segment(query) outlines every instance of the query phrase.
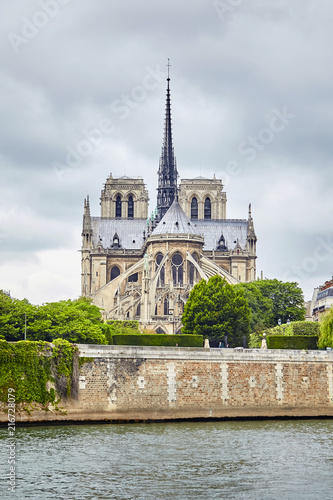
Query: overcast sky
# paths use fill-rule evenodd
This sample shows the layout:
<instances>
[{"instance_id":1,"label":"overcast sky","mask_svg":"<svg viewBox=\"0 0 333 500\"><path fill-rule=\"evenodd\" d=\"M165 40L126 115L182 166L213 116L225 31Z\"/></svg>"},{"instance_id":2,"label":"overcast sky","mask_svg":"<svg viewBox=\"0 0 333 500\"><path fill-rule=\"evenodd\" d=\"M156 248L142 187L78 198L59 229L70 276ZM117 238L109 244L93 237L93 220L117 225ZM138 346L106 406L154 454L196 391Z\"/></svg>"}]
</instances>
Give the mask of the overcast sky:
<instances>
[{"instance_id":1,"label":"overcast sky","mask_svg":"<svg viewBox=\"0 0 333 500\"><path fill-rule=\"evenodd\" d=\"M299 282L307 299L311 299L313 288L331 277L333 270L332 186L333 168L333 60L333 2L329 0L193 0L189 1L169 0L121 0L2 0L0 10L0 117L0 289L10 290L12 296L27 299L35 304L80 296L80 255L83 203L85 195L90 194L92 215L100 215L99 196L107 175L143 176L150 193L150 211L156 204L157 171L163 135L167 58L170 58L171 93L174 145L180 178L215 175L222 178L227 195L227 218L246 218L250 201L258 240L257 272L263 271L265 277Z\"/></svg>"}]
</instances>

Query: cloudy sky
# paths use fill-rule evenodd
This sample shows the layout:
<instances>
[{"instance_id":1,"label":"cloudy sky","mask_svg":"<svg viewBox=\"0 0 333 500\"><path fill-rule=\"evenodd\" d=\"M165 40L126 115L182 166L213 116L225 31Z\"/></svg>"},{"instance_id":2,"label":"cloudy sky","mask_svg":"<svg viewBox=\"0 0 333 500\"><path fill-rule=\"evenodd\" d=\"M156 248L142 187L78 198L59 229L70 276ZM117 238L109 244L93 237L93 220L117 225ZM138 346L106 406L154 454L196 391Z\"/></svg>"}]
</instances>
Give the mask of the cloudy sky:
<instances>
[{"instance_id":1,"label":"cloudy sky","mask_svg":"<svg viewBox=\"0 0 333 500\"><path fill-rule=\"evenodd\" d=\"M222 177L227 195L227 218L246 218L250 201L258 240L258 275L262 269L266 277L299 282L309 300L314 288L331 277L333 270L332 186L333 176L333 63L333 3L329 0L195 0L123 1L97 0L2 0L0 10L0 128L0 289L10 290L13 297L27 298L34 304L80 296L80 255L83 202L85 195L90 194L92 215L100 215L99 194L110 171L115 176L143 176L149 188L151 211L156 205L157 170L163 134L167 58L170 58L172 111L174 144L180 177L213 176Z\"/></svg>"}]
</instances>

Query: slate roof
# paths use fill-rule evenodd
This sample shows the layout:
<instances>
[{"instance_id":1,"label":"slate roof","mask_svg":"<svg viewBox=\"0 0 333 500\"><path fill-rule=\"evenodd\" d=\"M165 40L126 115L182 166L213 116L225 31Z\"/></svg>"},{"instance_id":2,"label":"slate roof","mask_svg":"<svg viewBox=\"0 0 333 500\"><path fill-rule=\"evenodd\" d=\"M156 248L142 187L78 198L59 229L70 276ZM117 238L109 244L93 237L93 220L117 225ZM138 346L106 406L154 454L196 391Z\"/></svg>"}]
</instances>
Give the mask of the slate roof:
<instances>
[{"instance_id":1,"label":"slate roof","mask_svg":"<svg viewBox=\"0 0 333 500\"><path fill-rule=\"evenodd\" d=\"M171 206L153 231L151 235L176 234L186 234L199 235L192 221L188 217L183 210L176 199L173 203Z\"/></svg>"},{"instance_id":2,"label":"slate roof","mask_svg":"<svg viewBox=\"0 0 333 500\"><path fill-rule=\"evenodd\" d=\"M143 238L143 231L148 229L146 219L113 219L96 217L92 217L91 219L93 231L93 246L97 247L101 236L103 246L105 249L112 246L114 234L117 233L119 237L121 247L129 250L136 249L141 249L144 241Z\"/></svg>"},{"instance_id":3,"label":"slate roof","mask_svg":"<svg viewBox=\"0 0 333 500\"><path fill-rule=\"evenodd\" d=\"M228 251L229 250L234 249L238 238L240 246L244 249L246 248L247 240L247 229L248 221L240 219L240 220L227 219L225 220L200 220L192 221L197 232L204 237L204 250L211 250L216 249L218 241L223 233Z\"/></svg>"},{"instance_id":4,"label":"slate roof","mask_svg":"<svg viewBox=\"0 0 333 500\"><path fill-rule=\"evenodd\" d=\"M247 237L247 232L248 220L236 220L231 219L223 220L199 220L191 221L184 212L176 200L153 231L152 235L175 234L188 234L204 236L204 245L203 249L210 251L216 248L222 233L228 250L235 249L237 238L242 249L246 249ZM143 237L143 232L145 229L147 237L147 224L146 219L112 219L96 217L92 217L91 220L93 231L93 246L97 247L101 237L104 249L111 247L115 233L119 236L121 248L130 250L135 249L140 250L144 242Z\"/></svg>"}]
</instances>

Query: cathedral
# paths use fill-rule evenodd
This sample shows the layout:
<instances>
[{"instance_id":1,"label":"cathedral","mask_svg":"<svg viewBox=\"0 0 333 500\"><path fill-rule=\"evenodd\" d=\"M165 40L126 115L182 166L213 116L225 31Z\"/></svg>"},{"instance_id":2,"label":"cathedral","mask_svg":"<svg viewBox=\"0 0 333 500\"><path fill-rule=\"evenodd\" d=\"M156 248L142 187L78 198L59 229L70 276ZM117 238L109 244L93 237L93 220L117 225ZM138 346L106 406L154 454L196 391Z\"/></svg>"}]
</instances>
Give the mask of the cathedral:
<instances>
[{"instance_id":1,"label":"cathedral","mask_svg":"<svg viewBox=\"0 0 333 500\"><path fill-rule=\"evenodd\" d=\"M180 333L183 308L194 285L203 279L208 280L211 276L219 275L231 284L256 280L256 238L250 205L247 219L226 219L226 197L221 179L199 177L177 181L178 175L172 137L170 88L170 79L168 74L163 145L158 170L157 204L155 212L148 216L149 195L143 179L125 176L117 177L109 176L101 193L101 217L95 217L90 214L89 196L84 202L81 259L81 294L92 298L94 304L100 308L105 319L137 319L141 327L160 333Z\"/></svg>"}]
</instances>

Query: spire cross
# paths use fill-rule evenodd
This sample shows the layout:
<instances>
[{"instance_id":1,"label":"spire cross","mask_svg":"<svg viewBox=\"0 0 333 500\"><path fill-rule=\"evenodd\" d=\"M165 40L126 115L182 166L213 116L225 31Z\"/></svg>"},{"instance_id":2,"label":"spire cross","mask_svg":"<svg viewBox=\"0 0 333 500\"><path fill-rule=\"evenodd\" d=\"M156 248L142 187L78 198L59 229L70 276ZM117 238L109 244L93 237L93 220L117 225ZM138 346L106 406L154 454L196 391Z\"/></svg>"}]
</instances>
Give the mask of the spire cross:
<instances>
[{"instance_id":1,"label":"spire cross","mask_svg":"<svg viewBox=\"0 0 333 500\"><path fill-rule=\"evenodd\" d=\"M167 66L168 70L168 81L170 79L169 76L169 71L171 66L170 63L170 58L168 58L168 62L166 66Z\"/></svg>"}]
</instances>

